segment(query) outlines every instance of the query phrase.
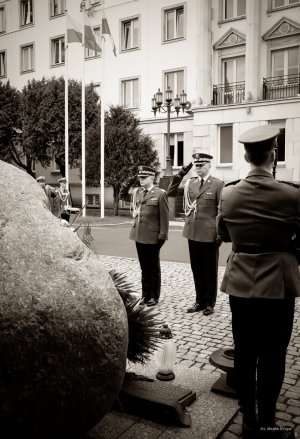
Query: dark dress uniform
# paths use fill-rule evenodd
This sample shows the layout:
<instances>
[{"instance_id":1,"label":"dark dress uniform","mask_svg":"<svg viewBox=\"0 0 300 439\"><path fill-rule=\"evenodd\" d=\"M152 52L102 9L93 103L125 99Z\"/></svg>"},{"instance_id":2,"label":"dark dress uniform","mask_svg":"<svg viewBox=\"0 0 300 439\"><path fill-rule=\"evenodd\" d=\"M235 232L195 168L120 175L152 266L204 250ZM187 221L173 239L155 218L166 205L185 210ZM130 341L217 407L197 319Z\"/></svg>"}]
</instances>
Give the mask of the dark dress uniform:
<instances>
[{"instance_id":1,"label":"dark dress uniform","mask_svg":"<svg viewBox=\"0 0 300 439\"><path fill-rule=\"evenodd\" d=\"M222 181L217 178L210 176L201 184L201 180L198 176L187 180L184 188L179 186L183 177L180 172L174 176L167 192L167 196L185 195L186 213L186 218L182 236L188 239L190 258L196 293L196 302L198 305L198 310L209 307L214 308L217 295L218 261L219 253L217 242L216 223L217 210L221 191L224 185Z\"/></svg>"},{"instance_id":2,"label":"dark dress uniform","mask_svg":"<svg viewBox=\"0 0 300 439\"><path fill-rule=\"evenodd\" d=\"M218 233L224 242L233 242L233 249L229 256L221 290L229 294L232 317L232 329L235 346L235 369L237 377L237 386L245 424L255 428L256 424L256 399L258 408L259 427L274 428L276 404L284 378L286 350L292 333L295 297L300 296L300 279L297 260L293 250L300 237L300 192L298 188L275 180L271 173L258 167L250 172L247 177L236 184L223 188L217 220ZM274 127L266 126L250 130L240 137L239 141L249 146L257 142L272 141L279 134ZM260 143L260 147L264 148L264 143Z\"/></svg>"},{"instance_id":3,"label":"dark dress uniform","mask_svg":"<svg viewBox=\"0 0 300 439\"><path fill-rule=\"evenodd\" d=\"M119 198L128 201L132 201L133 207L133 225L130 234L130 239L135 241L142 274L142 296L146 304L152 299L158 302L160 295L161 286L160 251L161 247L168 238L169 216L169 210L166 192L163 190L154 186L146 193L143 188L139 187L134 189L132 195L128 193L132 182L122 185ZM148 167L139 167L143 169L149 169ZM139 175L144 174L141 170Z\"/></svg>"}]
</instances>

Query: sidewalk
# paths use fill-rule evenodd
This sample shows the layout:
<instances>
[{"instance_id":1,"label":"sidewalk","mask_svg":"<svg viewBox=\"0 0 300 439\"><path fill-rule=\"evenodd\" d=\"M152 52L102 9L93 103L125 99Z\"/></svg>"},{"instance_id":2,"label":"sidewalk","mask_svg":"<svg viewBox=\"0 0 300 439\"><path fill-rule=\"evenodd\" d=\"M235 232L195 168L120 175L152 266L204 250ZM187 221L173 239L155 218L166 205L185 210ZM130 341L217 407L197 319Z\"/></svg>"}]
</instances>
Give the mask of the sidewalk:
<instances>
[{"instance_id":1,"label":"sidewalk","mask_svg":"<svg viewBox=\"0 0 300 439\"><path fill-rule=\"evenodd\" d=\"M231 320L227 294L219 292L214 314L207 317L201 313L187 314L186 310L194 301L195 297L193 279L189 264L170 262L161 262L162 274L162 289L160 302L154 309L160 313L159 318L171 327L177 348L177 365L192 369L191 373L196 370L217 376L222 372L209 364L209 357L214 351L220 348L232 348L233 344L231 333ZM277 408L277 425L288 425L294 427L300 439L300 326L300 299L296 303L296 309L293 333L287 357L285 378ZM138 259L122 258L99 255L99 259L108 270L117 267L119 272L125 273L128 279L135 287L137 293L141 295L140 269ZM238 439L241 435L241 416L238 412L224 428L218 439ZM219 267L219 284L224 272L225 267Z\"/></svg>"},{"instance_id":2,"label":"sidewalk","mask_svg":"<svg viewBox=\"0 0 300 439\"><path fill-rule=\"evenodd\" d=\"M85 223L90 225L94 227L101 226L110 226L127 224L130 225L132 224L132 219L128 212L128 215L124 215L116 216L106 215L103 219L98 215L86 215L86 217L79 216L73 223L78 225ZM184 225L184 220L180 219L177 219L173 221L169 221L170 227L178 227L182 228ZM76 216L72 215L70 220L70 224Z\"/></svg>"}]
</instances>

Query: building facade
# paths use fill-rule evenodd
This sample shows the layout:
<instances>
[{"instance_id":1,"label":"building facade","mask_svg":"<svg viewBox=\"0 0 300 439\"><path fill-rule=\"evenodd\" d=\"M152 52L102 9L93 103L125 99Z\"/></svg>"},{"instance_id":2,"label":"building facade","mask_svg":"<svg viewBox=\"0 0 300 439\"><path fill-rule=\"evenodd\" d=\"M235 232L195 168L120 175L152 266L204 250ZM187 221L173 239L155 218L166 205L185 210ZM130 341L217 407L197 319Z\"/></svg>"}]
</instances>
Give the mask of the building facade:
<instances>
[{"instance_id":1,"label":"building facade","mask_svg":"<svg viewBox=\"0 0 300 439\"><path fill-rule=\"evenodd\" d=\"M181 2L169 0L108 0L104 1L56 0L0 0L0 80L21 89L29 79L65 75L67 63L68 77L94 84L105 105L120 104L132 109L141 120L144 132L154 138L163 174L168 153L166 113L152 111L151 100L159 88L164 93L169 86L174 98L185 92L191 104L186 112L171 114L170 133L170 151L174 172L191 161L191 154L196 151L206 152L214 156L212 173L226 182L244 177L249 169L243 158L243 150L237 140L240 133L257 125L270 124L278 126L281 130L279 140L277 178L300 183L300 0L188 0ZM96 35L101 36L103 7L116 48L116 57L108 37L102 53L89 49L83 50L80 44L69 44L66 52L67 15L80 24L83 20L82 2L88 12L88 19ZM45 174L51 185L60 177L55 166L45 171L36 163L36 174ZM76 196L80 198L80 171L75 169L70 172L70 181L74 188ZM99 189L87 187L87 199L90 206L99 204ZM106 192L106 204L110 202L111 196L109 188Z\"/></svg>"}]
</instances>

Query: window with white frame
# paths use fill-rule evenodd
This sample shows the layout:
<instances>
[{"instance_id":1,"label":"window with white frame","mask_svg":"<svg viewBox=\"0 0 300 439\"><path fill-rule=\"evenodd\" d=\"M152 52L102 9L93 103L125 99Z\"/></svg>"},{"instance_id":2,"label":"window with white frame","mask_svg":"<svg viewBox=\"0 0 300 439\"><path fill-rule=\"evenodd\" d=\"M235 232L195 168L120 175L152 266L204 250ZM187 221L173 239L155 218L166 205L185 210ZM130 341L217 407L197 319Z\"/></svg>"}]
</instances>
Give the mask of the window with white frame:
<instances>
[{"instance_id":1,"label":"window with white frame","mask_svg":"<svg viewBox=\"0 0 300 439\"><path fill-rule=\"evenodd\" d=\"M222 70L223 92L223 104L241 103L244 98L245 88L244 84L245 78L245 56L235 57L224 59L222 61Z\"/></svg>"},{"instance_id":2,"label":"window with white frame","mask_svg":"<svg viewBox=\"0 0 300 439\"><path fill-rule=\"evenodd\" d=\"M34 70L34 48L33 44L29 44L31 45L22 46L21 49L21 72L26 72Z\"/></svg>"},{"instance_id":3,"label":"window with white frame","mask_svg":"<svg viewBox=\"0 0 300 439\"><path fill-rule=\"evenodd\" d=\"M6 75L6 51L0 51L0 77L5 77Z\"/></svg>"},{"instance_id":4,"label":"window with white frame","mask_svg":"<svg viewBox=\"0 0 300 439\"><path fill-rule=\"evenodd\" d=\"M133 49L139 48L140 44L140 21L139 17L135 17L130 19L122 21L121 24L121 36L122 42L121 40L122 45L121 46L123 51Z\"/></svg>"},{"instance_id":5,"label":"window with white frame","mask_svg":"<svg viewBox=\"0 0 300 439\"><path fill-rule=\"evenodd\" d=\"M58 64L63 64L65 60L65 41L64 37L58 37L51 40L51 66L60 65Z\"/></svg>"},{"instance_id":6,"label":"window with white frame","mask_svg":"<svg viewBox=\"0 0 300 439\"><path fill-rule=\"evenodd\" d=\"M183 133L174 133L170 134L170 150L171 162L172 166L177 167L183 166L184 162L184 140ZM167 149L167 136L165 136L166 152L166 157L168 152Z\"/></svg>"},{"instance_id":7,"label":"window with white frame","mask_svg":"<svg viewBox=\"0 0 300 439\"><path fill-rule=\"evenodd\" d=\"M93 83L91 84L94 90L99 98L100 101L101 95L101 90L100 83ZM87 85L88 88L91 85Z\"/></svg>"},{"instance_id":8,"label":"window with white frame","mask_svg":"<svg viewBox=\"0 0 300 439\"><path fill-rule=\"evenodd\" d=\"M242 81L245 81L245 57L243 56L241 57L236 57L224 59L222 61L222 67L223 83L226 84L234 83Z\"/></svg>"},{"instance_id":9,"label":"window with white frame","mask_svg":"<svg viewBox=\"0 0 300 439\"><path fill-rule=\"evenodd\" d=\"M139 108L139 80L138 78L134 78L132 79L122 80L121 83L121 101L123 106L134 109Z\"/></svg>"},{"instance_id":10,"label":"window with white frame","mask_svg":"<svg viewBox=\"0 0 300 439\"><path fill-rule=\"evenodd\" d=\"M34 20L33 13L33 0L20 0L20 20L21 26L25 26L28 25L33 24L33 18Z\"/></svg>"},{"instance_id":11,"label":"window with white frame","mask_svg":"<svg viewBox=\"0 0 300 439\"><path fill-rule=\"evenodd\" d=\"M300 50L298 45L297 47L293 47L279 50L272 51L271 56L271 64L272 76L276 77L277 76L292 75L300 73Z\"/></svg>"},{"instance_id":12,"label":"window with white frame","mask_svg":"<svg viewBox=\"0 0 300 439\"><path fill-rule=\"evenodd\" d=\"M181 70L176 70L164 73L164 90L166 91L169 86L172 91L173 91L173 97L179 96L183 91L185 87L184 86L184 71L183 69Z\"/></svg>"},{"instance_id":13,"label":"window with white frame","mask_svg":"<svg viewBox=\"0 0 300 439\"><path fill-rule=\"evenodd\" d=\"M65 12L65 0L50 0L50 15L51 17L55 17L61 15L63 15Z\"/></svg>"},{"instance_id":14,"label":"window with white frame","mask_svg":"<svg viewBox=\"0 0 300 439\"><path fill-rule=\"evenodd\" d=\"M173 8L165 9L163 12L163 24L164 22L163 28L164 36L163 41L170 41L176 39L184 38L184 30L185 32L184 25L184 5L180 5Z\"/></svg>"},{"instance_id":15,"label":"window with white frame","mask_svg":"<svg viewBox=\"0 0 300 439\"><path fill-rule=\"evenodd\" d=\"M272 8L274 9L291 5L299 3L299 0L272 0Z\"/></svg>"},{"instance_id":16,"label":"window with white frame","mask_svg":"<svg viewBox=\"0 0 300 439\"><path fill-rule=\"evenodd\" d=\"M280 133L278 137L277 138L277 162L285 162L285 131L286 121L284 120L271 120L273 121L269 121L269 125L271 125L279 129Z\"/></svg>"},{"instance_id":17,"label":"window with white frame","mask_svg":"<svg viewBox=\"0 0 300 439\"><path fill-rule=\"evenodd\" d=\"M225 125L219 127L219 164L222 165L231 165L233 160L233 129L232 125Z\"/></svg>"},{"instance_id":18,"label":"window with white frame","mask_svg":"<svg viewBox=\"0 0 300 439\"><path fill-rule=\"evenodd\" d=\"M90 206L100 206L100 196L97 194L88 194L86 195L87 199L87 205Z\"/></svg>"},{"instance_id":19,"label":"window with white frame","mask_svg":"<svg viewBox=\"0 0 300 439\"><path fill-rule=\"evenodd\" d=\"M0 33L1 33L5 32L6 28L5 11L5 6L0 6Z\"/></svg>"},{"instance_id":20,"label":"window with white frame","mask_svg":"<svg viewBox=\"0 0 300 439\"><path fill-rule=\"evenodd\" d=\"M101 54L101 52L93 49L89 47L85 47L85 58L90 58L99 57ZM93 31L95 39L97 43L101 40L100 26L95 26L97 27L93 27Z\"/></svg>"},{"instance_id":21,"label":"window with white frame","mask_svg":"<svg viewBox=\"0 0 300 439\"><path fill-rule=\"evenodd\" d=\"M223 18L224 20L237 18L240 17L245 16L246 12L246 0L223 0L222 6L223 8Z\"/></svg>"}]
</instances>

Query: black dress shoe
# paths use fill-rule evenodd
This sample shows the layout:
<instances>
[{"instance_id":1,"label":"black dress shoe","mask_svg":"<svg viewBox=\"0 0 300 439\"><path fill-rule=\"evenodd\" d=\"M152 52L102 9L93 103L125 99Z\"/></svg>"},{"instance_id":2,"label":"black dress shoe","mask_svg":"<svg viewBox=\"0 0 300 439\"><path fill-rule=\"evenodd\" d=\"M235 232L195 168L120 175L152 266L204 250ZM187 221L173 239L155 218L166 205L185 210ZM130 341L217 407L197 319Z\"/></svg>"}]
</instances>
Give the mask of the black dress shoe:
<instances>
[{"instance_id":1,"label":"black dress shoe","mask_svg":"<svg viewBox=\"0 0 300 439\"><path fill-rule=\"evenodd\" d=\"M243 424L242 429L242 434L241 438L244 439L258 439L258 432L256 427L250 427L245 424Z\"/></svg>"},{"instance_id":2,"label":"black dress shoe","mask_svg":"<svg viewBox=\"0 0 300 439\"><path fill-rule=\"evenodd\" d=\"M205 307L205 308L203 312L203 315L207 316L213 314L214 312L214 308L210 306L209 306Z\"/></svg>"},{"instance_id":3,"label":"black dress shoe","mask_svg":"<svg viewBox=\"0 0 300 439\"><path fill-rule=\"evenodd\" d=\"M157 305L158 301L152 298L147 302L147 305L148 307Z\"/></svg>"},{"instance_id":4,"label":"black dress shoe","mask_svg":"<svg viewBox=\"0 0 300 439\"><path fill-rule=\"evenodd\" d=\"M188 308L187 313L199 312L200 311L204 309L204 307L200 305L200 304L196 302L192 307Z\"/></svg>"}]
</instances>

